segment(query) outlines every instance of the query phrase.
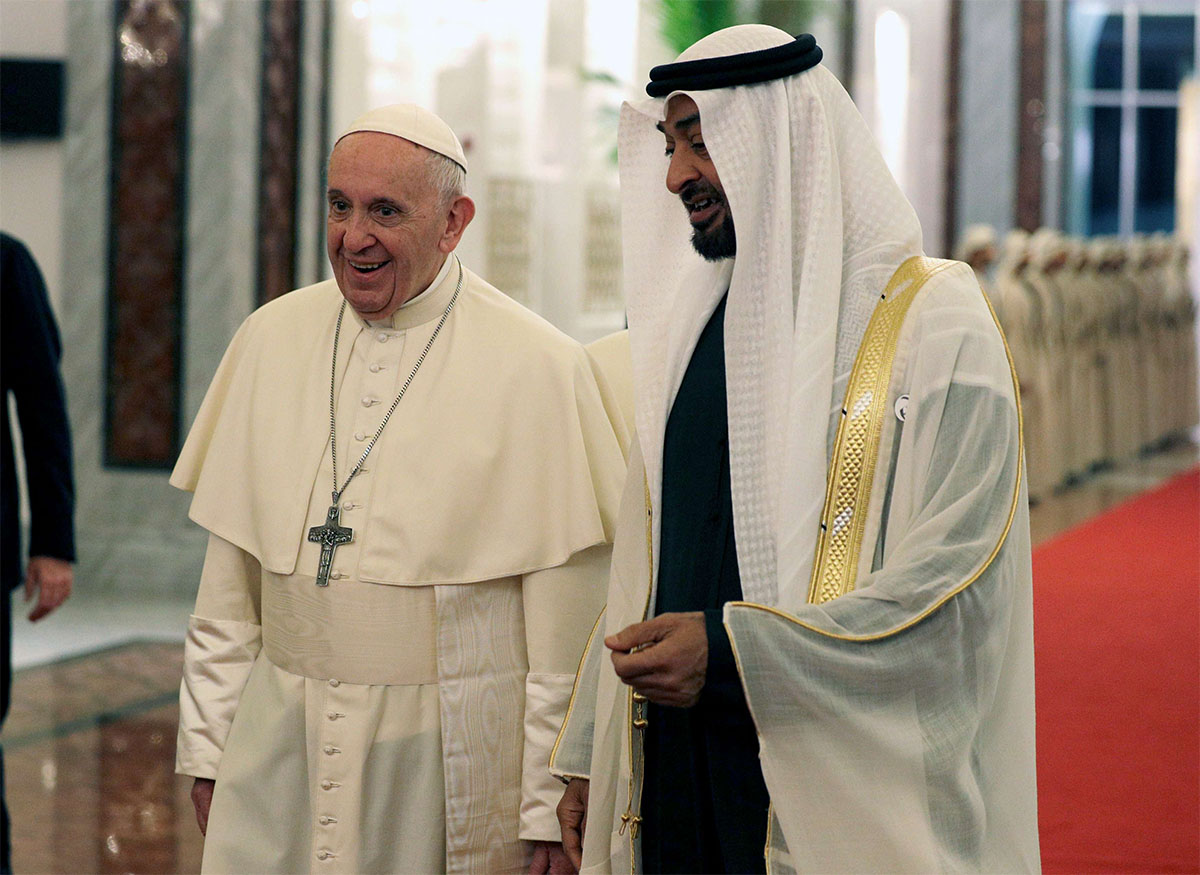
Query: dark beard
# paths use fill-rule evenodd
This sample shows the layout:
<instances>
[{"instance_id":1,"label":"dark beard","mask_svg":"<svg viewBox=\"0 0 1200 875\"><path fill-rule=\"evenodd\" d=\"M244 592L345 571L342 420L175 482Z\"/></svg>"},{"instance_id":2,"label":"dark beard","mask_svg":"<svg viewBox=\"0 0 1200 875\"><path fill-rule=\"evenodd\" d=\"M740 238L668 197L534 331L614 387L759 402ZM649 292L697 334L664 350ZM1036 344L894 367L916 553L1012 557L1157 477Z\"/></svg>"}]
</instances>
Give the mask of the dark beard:
<instances>
[{"instance_id":1,"label":"dark beard","mask_svg":"<svg viewBox=\"0 0 1200 875\"><path fill-rule=\"evenodd\" d=\"M692 244L696 251L705 259L713 262L734 257L736 253L736 240L733 220L723 195L715 187L703 180L688 182L680 193L680 197L686 207L689 202L694 203L703 198L711 198L720 202L724 208L724 218L719 225L710 224L705 228L693 227Z\"/></svg>"},{"instance_id":2,"label":"dark beard","mask_svg":"<svg viewBox=\"0 0 1200 875\"><path fill-rule=\"evenodd\" d=\"M736 255L736 239L733 218L726 212L725 218L719 225L703 230L694 228L691 242L696 251L705 259L711 262L732 258Z\"/></svg>"}]
</instances>

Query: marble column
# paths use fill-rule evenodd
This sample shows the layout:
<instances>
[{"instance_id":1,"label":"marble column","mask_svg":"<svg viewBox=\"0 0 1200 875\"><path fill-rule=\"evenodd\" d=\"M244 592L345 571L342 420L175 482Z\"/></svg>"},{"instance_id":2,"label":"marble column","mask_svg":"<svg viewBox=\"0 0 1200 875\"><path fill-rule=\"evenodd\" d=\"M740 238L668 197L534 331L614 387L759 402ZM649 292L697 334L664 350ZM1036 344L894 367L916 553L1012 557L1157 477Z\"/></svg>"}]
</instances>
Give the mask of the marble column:
<instances>
[{"instance_id":1,"label":"marble column","mask_svg":"<svg viewBox=\"0 0 1200 875\"><path fill-rule=\"evenodd\" d=\"M68 5L68 91L65 183L64 240L62 328L65 342L64 366L75 444L79 562L76 585L91 591L184 597L195 590L207 536L186 518L189 496L168 486L168 470L113 467L105 464L105 341L107 329L110 176L115 10L110 0L81 0ZM197 0L190 4L186 168L185 175L181 366L182 426L189 426L229 339L253 305L255 290L256 213L261 5L227 0Z\"/></svg>"},{"instance_id":2,"label":"marble column","mask_svg":"<svg viewBox=\"0 0 1200 875\"><path fill-rule=\"evenodd\" d=\"M960 62L956 205L956 234L969 224L988 224L1002 232L1013 227L1017 182L1018 98L1020 43L1018 0L975 0L962 3Z\"/></svg>"}]
</instances>

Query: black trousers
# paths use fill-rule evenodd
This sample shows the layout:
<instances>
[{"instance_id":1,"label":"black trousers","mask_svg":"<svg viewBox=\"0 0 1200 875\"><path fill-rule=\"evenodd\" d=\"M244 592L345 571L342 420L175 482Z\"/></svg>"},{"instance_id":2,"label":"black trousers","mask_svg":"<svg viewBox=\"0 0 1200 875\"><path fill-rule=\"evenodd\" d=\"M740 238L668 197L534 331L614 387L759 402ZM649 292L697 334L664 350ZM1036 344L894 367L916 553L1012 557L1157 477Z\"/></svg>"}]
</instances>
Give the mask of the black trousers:
<instances>
[{"instance_id":1,"label":"black trousers","mask_svg":"<svg viewBox=\"0 0 1200 875\"><path fill-rule=\"evenodd\" d=\"M2 602L3 620L0 630L3 634L2 651L3 664L0 679L2 683L2 711L0 711L0 729L6 719L10 704L12 673L12 628L11 605L12 590L6 585L0 593L0 602ZM11 857L10 822L6 799L4 763L2 746L0 746L0 823L0 875L12 875Z\"/></svg>"}]
</instances>

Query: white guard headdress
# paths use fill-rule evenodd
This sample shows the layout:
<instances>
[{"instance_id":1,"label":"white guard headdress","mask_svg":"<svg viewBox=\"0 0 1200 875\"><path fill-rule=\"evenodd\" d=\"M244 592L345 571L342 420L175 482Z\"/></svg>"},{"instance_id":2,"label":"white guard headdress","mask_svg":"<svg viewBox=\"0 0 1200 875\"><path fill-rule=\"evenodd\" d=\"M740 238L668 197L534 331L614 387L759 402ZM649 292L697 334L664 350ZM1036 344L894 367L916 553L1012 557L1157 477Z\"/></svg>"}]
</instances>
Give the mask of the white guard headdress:
<instances>
[{"instance_id":1,"label":"white guard headdress","mask_svg":"<svg viewBox=\"0 0 1200 875\"><path fill-rule=\"evenodd\" d=\"M698 335L728 287L725 339L732 492L741 583L746 600L794 608L805 602L824 498L832 410L837 408L859 343L882 289L903 260L921 252L921 231L916 215L888 170L863 119L838 81L820 65L785 78L734 87L682 91L622 106L619 141L625 280L637 403L636 420L653 500L661 496L662 444L666 419ZM664 118L666 101L677 93L688 94L699 106L703 138L718 172L736 227L737 257L733 262L706 263L691 247L685 208L665 187L664 139L654 125ZM786 32L762 24L724 29L696 43L678 58L684 61L770 49L794 41Z\"/></svg>"},{"instance_id":2,"label":"white guard headdress","mask_svg":"<svg viewBox=\"0 0 1200 875\"><path fill-rule=\"evenodd\" d=\"M967 227L964 231L954 252L954 258L961 261L968 262L971 257L985 249L996 246L997 242L996 232L991 226L982 224L975 224Z\"/></svg>"}]
</instances>

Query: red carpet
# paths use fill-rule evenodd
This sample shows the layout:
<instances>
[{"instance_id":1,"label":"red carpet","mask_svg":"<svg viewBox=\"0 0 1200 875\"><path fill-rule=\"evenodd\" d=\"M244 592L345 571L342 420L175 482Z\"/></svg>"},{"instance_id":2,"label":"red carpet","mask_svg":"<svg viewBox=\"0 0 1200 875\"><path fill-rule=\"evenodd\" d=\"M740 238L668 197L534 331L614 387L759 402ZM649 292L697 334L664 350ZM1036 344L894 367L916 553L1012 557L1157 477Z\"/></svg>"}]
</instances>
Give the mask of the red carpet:
<instances>
[{"instance_id":1,"label":"red carpet","mask_svg":"<svg viewBox=\"0 0 1200 875\"><path fill-rule=\"evenodd\" d=\"M1134 873L1200 872L1200 469L1195 469L1044 544L1034 552L1039 812L1044 871Z\"/></svg>"}]
</instances>

